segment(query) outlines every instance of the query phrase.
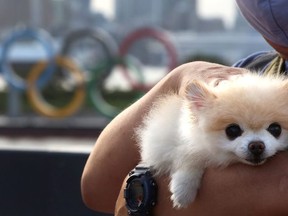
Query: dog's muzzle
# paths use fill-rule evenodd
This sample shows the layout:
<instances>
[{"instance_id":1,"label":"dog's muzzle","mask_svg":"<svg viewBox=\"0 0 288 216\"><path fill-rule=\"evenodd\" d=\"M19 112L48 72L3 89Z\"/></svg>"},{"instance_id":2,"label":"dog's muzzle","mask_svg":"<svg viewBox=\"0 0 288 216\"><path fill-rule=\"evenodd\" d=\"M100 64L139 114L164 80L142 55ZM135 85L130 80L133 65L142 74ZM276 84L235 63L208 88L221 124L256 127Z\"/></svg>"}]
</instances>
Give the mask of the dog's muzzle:
<instances>
[{"instance_id":1,"label":"dog's muzzle","mask_svg":"<svg viewBox=\"0 0 288 216\"><path fill-rule=\"evenodd\" d=\"M249 154L248 158L246 158L247 161L255 165L257 165L262 163L267 159L264 157L265 145L262 141L253 141L248 144L248 148Z\"/></svg>"}]
</instances>

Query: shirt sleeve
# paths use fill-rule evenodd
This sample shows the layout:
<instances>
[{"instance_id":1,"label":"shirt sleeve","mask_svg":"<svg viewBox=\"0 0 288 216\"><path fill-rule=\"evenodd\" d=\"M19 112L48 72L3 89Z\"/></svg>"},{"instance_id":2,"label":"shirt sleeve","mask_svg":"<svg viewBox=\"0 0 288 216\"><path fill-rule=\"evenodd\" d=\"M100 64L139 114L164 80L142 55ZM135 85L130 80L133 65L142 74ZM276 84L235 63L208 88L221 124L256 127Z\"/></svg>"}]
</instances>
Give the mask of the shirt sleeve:
<instances>
[{"instance_id":1,"label":"shirt sleeve","mask_svg":"<svg viewBox=\"0 0 288 216\"><path fill-rule=\"evenodd\" d=\"M246 66L258 58L272 51L259 51L261 52L257 52L250 55L245 58L241 59L232 65L232 67L244 67Z\"/></svg>"}]
</instances>

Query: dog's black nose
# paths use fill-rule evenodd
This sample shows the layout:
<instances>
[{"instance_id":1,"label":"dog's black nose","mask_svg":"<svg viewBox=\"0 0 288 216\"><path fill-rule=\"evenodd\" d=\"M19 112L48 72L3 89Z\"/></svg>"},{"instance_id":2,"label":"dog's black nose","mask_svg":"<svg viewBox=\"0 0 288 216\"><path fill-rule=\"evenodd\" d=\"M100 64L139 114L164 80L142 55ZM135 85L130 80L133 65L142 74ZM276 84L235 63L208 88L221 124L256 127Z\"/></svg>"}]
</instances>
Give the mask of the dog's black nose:
<instances>
[{"instance_id":1,"label":"dog's black nose","mask_svg":"<svg viewBox=\"0 0 288 216\"><path fill-rule=\"evenodd\" d=\"M260 155L264 152L265 148L265 144L261 141L254 141L250 143L249 142L248 148L251 153L256 156L259 156Z\"/></svg>"}]
</instances>

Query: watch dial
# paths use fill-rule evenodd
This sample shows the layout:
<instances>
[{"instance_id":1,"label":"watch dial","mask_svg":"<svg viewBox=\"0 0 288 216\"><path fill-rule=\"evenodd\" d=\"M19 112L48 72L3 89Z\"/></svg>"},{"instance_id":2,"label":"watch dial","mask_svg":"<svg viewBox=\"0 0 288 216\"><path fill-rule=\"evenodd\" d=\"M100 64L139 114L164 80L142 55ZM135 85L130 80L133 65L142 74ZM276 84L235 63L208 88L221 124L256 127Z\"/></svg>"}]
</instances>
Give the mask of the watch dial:
<instances>
[{"instance_id":1,"label":"watch dial","mask_svg":"<svg viewBox=\"0 0 288 216\"><path fill-rule=\"evenodd\" d=\"M133 201L133 204L136 206L134 207L139 207L142 203L144 198L143 187L142 183L138 181L135 181L131 182L131 191L130 189L131 194L130 194Z\"/></svg>"}]
</instances>

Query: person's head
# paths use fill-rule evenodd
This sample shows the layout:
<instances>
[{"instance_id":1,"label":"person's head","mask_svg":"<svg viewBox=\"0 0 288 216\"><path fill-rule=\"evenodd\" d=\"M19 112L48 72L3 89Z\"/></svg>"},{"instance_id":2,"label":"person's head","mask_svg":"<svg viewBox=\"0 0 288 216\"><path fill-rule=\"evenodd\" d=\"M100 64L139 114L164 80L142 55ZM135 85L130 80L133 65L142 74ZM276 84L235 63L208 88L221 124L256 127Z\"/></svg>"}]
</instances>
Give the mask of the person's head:
<instances>
[{"instance_id":1,"label":"person's head","mask_svg":"<svg viewBox=\"0 0 288 216\"><path fill-rule=\"evenodd\" d=\"M246 19L266 40L271 46L281 54L282 54L285 59L288 59L288 21L287 17L288 5L288 0L236 0L239 8L242 14Z\"/></svg>"}]
</instances>

